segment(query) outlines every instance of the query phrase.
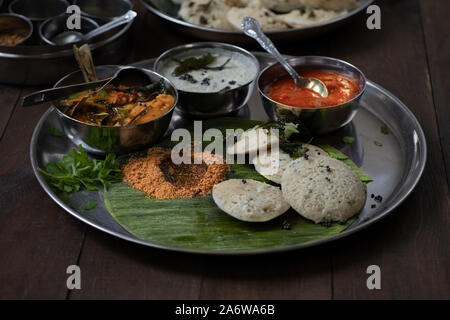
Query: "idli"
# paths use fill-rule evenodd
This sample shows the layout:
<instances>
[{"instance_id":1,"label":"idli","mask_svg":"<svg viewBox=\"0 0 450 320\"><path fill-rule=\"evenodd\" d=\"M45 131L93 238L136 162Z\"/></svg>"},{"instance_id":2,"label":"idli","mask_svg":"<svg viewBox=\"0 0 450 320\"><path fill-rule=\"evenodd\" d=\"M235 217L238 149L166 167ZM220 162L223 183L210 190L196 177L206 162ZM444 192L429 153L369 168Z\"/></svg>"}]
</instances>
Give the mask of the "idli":
<instances>
[{"instance_id":1,"label":"idli","mask_svg":"<svg viewBox=\"0 0 450 320\"><path fill-rule=\"evenodd\" d=\"M289 154L278 148L278 152L273 152L273 149L266 151L260 151L258 156L254 157L252 161L256 171L268 179L276 183L281 184L283 175L288 166L296 158L292 158ZM304 153L308 155L323 156L328 156L328 154L320 148L313 145L307 144L302 144L302 147L308 150Z\"/></svg>"},{"instance_id":2,"label":"idli","mask_svg":"<svg viewBox=\"0 0 450 320\"><path fill-rule=\"evenodd\" d=\"M281 187L284 198L300 215L317 223L339 221L344 221L348 219L361 211L364 206L366 199L366 193L365 186L351 168L342 162L333 158L329 157L310 155L310 156L299 158L293 161L289 164L282 177Z\"/></svg>"},{"instance_id":3,"label":"idli","mask_svg":"<svg viewBox=\"0 0 450 320\"><path fill-rule=\"evenodd\" d=\"M290 208L289 204L284 200L281 190L277 187L251 179L231 179L215 185L213 188L212 195L217 206L223 211L237 219L249 222L265 222L273 219L279 216L285 212Z\"/></svg>"}]
</instances>

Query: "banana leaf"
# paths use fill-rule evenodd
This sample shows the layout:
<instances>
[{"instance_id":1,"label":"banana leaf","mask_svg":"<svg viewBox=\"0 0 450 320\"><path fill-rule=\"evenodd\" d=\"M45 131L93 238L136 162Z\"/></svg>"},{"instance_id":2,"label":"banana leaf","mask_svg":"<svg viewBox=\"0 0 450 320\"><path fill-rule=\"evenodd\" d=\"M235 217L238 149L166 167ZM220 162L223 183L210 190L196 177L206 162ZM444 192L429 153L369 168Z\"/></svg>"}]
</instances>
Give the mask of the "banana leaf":
<instances>
[{"instance_id":1,"label":"banana leaf","mask_svg":"<svg viewBox=\"0 0 450 320\"><path fill-rule=\"evenodd\" d=\"M177 247L187 249L216 252L249 251L277 248L310 242L326 238L341 233L354 221L350 220L345 223L336 223L326 226L314 223L303 218L292 209L283 215L271 221L263 223L250 223L237 220L220 210L215 204L211 196L186 199L164 200L149 198L145 193L131 188L126 183L119 183L110 186L104 196L106 208L111 214L125 229L138 238L159 245ZM258 124L260 122L233 118L223 118L203 122L203 130L210 128L217 128L224 132L225 128L241 128L245 130ZM231 168L228 178L240 178L253 179L268 183L269 181L255 171L252 165L240 165L234 164ZM170 145L170 141L165 141L160 145Z\"/></svg>"}]
</instances>

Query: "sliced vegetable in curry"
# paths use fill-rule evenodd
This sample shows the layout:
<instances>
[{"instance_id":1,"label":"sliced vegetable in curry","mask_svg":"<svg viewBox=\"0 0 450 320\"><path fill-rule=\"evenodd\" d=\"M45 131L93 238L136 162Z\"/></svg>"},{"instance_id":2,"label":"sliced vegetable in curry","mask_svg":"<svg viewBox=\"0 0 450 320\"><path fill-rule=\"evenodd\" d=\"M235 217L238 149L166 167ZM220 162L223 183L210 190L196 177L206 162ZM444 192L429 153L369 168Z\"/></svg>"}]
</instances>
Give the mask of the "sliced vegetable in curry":
<instances>
[{"instance_id":1,"label":"sliced vegetable in curry","mask_svg":"<svg viewBox=\"0 0 450 320\"><path fill-rule=\"evenodd\" d=\"M88 124L102 126L127 126L145 123L160 117L169 111L173 106L175 102L175 98L171 94L167 94L163 82L157 82L144 87L133 87L108 85L104 87L89 91L84 91L71 96L59 102L58 107L69 116L77 120Z\"/></svg>"}]
</instances>

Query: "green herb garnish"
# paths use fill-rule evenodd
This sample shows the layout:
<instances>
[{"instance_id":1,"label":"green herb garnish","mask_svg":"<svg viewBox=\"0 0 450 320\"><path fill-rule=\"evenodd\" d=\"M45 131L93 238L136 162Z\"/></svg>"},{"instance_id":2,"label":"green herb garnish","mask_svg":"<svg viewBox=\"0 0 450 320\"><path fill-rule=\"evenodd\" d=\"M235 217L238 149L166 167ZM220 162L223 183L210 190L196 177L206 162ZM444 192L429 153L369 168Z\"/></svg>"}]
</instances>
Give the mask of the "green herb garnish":
<instances>
[{"instance_id":1,"label":"green herb garnish","mask_svg":"<svg viewBox=\"0 0 450 320\"><path fill-rule=\"evenodd\" d=\"M281 142L279 146L281 150L287 153L291 158L296 159L302 157L309 149L305 147L303 143L297 142Z\"/></svg>"},{"instance_id":2,"label":"green herb garnish","mask_svg":"<svg viewBox=\"0 0 450 320\"><path fill-rule=\"evenodd\" d=\"M348 156L347 156L338 150L333 147L329 145L320 145L318 146L330 155L330 157L332 157L339 160L344 160L348 159Z\"/></svg>"},{"instance_id":3,"label":"green herb garnish","mask_svg":"<svg viewBox=\"0 0 450 320\"><path fill-rule=\"evenodd\" d=\"M49 132L52 136L57 137L61 137L63 136L62 132L57 129L53 126L52 125L49 129Z\"/></svg>"},{"instance_id":4,"label":"green herb garnish","mask_svg":"<svg viewBox=\"0 0 450 320\"><path fill-rule=\"evenodd\" d=\"M78 94L74 94L70 95L67 99L73 99L78 98Z\"/></svg>"},{"instance_id":5,"label":"green herb garnish","mask_svg":"<svg viewBox=\"0 0 450 320\"><path fill-rule=\"evenodd\" d=\"M389 129L386 125L382 125L380 128L381 132L386 135L388 135L390 133Z\"/></svg>"},{"instance_id":6,"label":"green herb garnish","mask_svg":"<svg viewBox=\"0 0 450 320\"><path fill-rule=\"evenodd\" d=\"M82 206L82 208L81 209L85 211L89 211L95 209L97 206L97 201L94 199L89 199L86 205Z\"/></svg>"},{"instance_id":7,"label":"green herb garnish","mask_svg":"<svg viewBox=\"0 0 450 320\"><path fill-rule=\"evenodd\" d=\"M190 57L183 60L172 58L175 62L180 63L179 64L174 71L175 76L180 76L190 71L201 69L214 70L221 70L228 64L231 59L230 58L224 63L220 66L214 67L207 67L211 64L216 61L217 57L213 56L210 52L204 54L199 58L194 57Z\"/></svg>"},{"instance_id":8,"label":"green herb garnish","mask_svg":"<svg viewBox=\"0 0 450 320\"><path fill-rule=\"evenodd\" d=\"M294 133L301 133L298 130L294 125L290 124L286 124L284 128L286 131Z\"/></svg>"},{"instance_id":9,"label":"green herb garnish","mask_svg":"<svg viewBox=\"0 0 450 320\"><path fill-rule=\"evenodd\" d=\"M120 116L120 118L125 118L130 114L131 110L120 108L114 107L113 109L116 114Z\"/></svg>"},{"instance_id":10,"label":"green herb garnish","mask_svg":"<svg viewBox=\"0 0 450 320\"><path fill-rule=\"evenodd\" d=\"M376 146L381 147L384 145L380 142L375 140L374 143Z\"/></svg>"},{"instance_id":11,"label":"green herb garnish","mask_svg":"<svg viewBox=\"0 0 450 320\"><path fill-rule=\"evenodd\" d=\"M120 182L122 177L121 171L118 165L114 154L108 154L104 160L90 159L87 154L86 150L81 145L77 148L71 150L57 162L52 162L47 165L45 170L38 168L39 172L46 176L50 185L60 191L68 193L76 192L80 191L83 187L90 191L99 191L98 185L102 185L105 189L108 183Z\"/></svg>"},{"instance_id":12,"label":"green herb garnish","mask_svg":"<svg viewBox=\"0 0 450 320\"><path fill-rule=\"evenodd\" d=\"M98 96L101 98L106 98L108 96L108 92L104 89L102 89L98 91Z\"/></svg>"},{"instance_id":13,"label":"green herb garnish","mask_svg":"<svg viewBox=\"0 0 450 320\"><path fill-rule=\"evenodd\" d=\"M373 179L361 170L349 157L330 145L320 145L319 147L329 154L330 157L334 158L343 162L351 168L364 184L367 184L373 181Z\"/></svg>"},{"instance_id":14,"label":"green herb garnish","mask_svg":"<svg viewBox=\"0 0 450 320\"><path fill-rule=\"evenodd\" d=\"M352 144L355 140L355 138L353 137L347 136L342 139L345 144Z\"/></svg>"}]
</instances>

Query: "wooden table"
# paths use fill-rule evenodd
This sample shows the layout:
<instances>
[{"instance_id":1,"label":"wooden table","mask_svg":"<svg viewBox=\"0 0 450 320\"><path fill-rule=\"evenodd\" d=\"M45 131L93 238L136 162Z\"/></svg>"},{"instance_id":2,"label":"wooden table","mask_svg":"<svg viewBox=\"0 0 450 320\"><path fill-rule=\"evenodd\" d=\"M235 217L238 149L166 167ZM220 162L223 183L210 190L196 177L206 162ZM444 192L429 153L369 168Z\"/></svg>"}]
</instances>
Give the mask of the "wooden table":
<instances>
[{"instance_id":1,"label":"wooden table","mask_svg":"<svg viewBox=\"0 0 450 320\"><path fill-rule=\"evenodd\" d=\"M450 96L449 92L450 48L449 24L450 4L447 0L387 0L378 2L382 9L382 30L371 31L364 27L367 16L363 16L333 34L307 41L293 42L280 49L283 53L297 55L327 55L346 60L360 67L370 79L386 88L401 99L413 112L423 127L428 143L428 162L420 183L408 199L391 215L370 228L337 242L305 250L267 256L247 257L213 257L172 253L140 246L118 239L87 226L66 213L46 195L33 175L29 158L29 142L35 126L48 105L25 109L19 106L20 97L39 88L0 86L0 298L39 299L44 298L67 299L105 298L170 299L386 299L450 298L450 220L449 197L450 157ZM131 62L156 56L174 45L195 41L172 33L154 16L147 14L137 21L133 55L127 59ZM80 265L82 272L82 290L68 291L66 287L66 268L73 264ZM366 267L374 264L381 267L382 290L368 290L366 286ZM139 34L140 28L146 28L146 33Z\"/></svg>"}]
</instances>

